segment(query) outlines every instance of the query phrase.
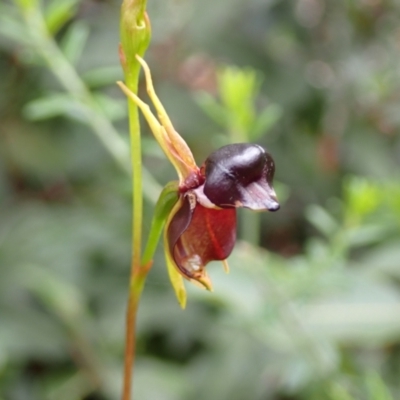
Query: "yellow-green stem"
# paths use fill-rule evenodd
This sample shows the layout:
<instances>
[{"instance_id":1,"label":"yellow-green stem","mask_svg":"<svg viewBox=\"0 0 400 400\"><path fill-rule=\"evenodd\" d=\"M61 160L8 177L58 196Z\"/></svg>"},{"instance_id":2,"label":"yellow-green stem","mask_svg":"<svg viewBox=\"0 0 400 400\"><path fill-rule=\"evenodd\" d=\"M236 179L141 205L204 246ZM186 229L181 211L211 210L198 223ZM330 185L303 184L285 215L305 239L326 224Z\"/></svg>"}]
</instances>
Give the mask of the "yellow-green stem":
<instances>
[{"instance_id":1,"label":"yellow-green stem","mask_svg":"<svg viewBox=\"0 0 400 400\"><path fill-rule=\"evenodd\" d=\"M132 101L128 99L131 161L132 165L132 185L133 191L132 198L133 206L132 221L132 258L126 319L125 354L122 400L130 400L132 391L132 383L133 371L136 349L136 322L139 302L147 274L151 264L141 266L142 224L143 205L142 186L142 170L141 141L138 108ZM140 66L136 58L136 54L143 55L148 45L150 38L150 23L145 12L146 0L124 0L122 5L121 18L121 45L120 52L121 62L124 72L126 85L135 95L138 90L138 85Z\"/></svg>"},{"instance_id":2,"label":"yellow-green stem","mask_svg":"<svg viewBox=\"0 0 400 400\"><path fill-rule=\"evenodd\" d=\"M130 400L132 389L132 381L133 369L136 351L136 326L137 314L140 298L149 269L151 268L152 262L143 266L134 264L135 258L132 258L131 273L131 277L129 289L129 293L126 316L126 338L125 351L124 374L123 390L122 395L122 400Z\"/></svg>"},{"instance_id":3,"label":"yellow-green stem","mask_svg":"<svg viewBox=\"0 0 400 400\"><path fill-rule=\"evenodd\" d=\"M132 226L133 232L132 241L132 272L134 272L136 268L140 268L141 260L142 225L143 204L142 189L142 170L141 147L141 140L139 118L137 106L131 101L129 99L129 114L130 136L130 146L132 165L132 186L133 190L132 199L133 203ZM137 76L127 82L128 87L135 93L137 93L138 77Z\"/></svg>"},{"instance_id":4,"label":"yellow-green stem","mask_svg":"<svg viewBox=\"0 0 400 400\"><path fill-rule=\"evenodd\" d=\"M137 106L133 102L129 101L130 148L131 152L132 168L132 186L133 190L132 199L132 207L133 211L132 216L132 257L128 301L126 315L125 357L124 368L124 378L122 400L129 400L131 395L133 367L136 350L136 320L139 301L145 277L140 274L141 270L142 217L143 208L142 189L141 143L139 119ZM128 87L137 94L137 78L130 76L131 78L127 83ZM137 284L139 279L142 284Z\"/></svg>"}]
</instances>

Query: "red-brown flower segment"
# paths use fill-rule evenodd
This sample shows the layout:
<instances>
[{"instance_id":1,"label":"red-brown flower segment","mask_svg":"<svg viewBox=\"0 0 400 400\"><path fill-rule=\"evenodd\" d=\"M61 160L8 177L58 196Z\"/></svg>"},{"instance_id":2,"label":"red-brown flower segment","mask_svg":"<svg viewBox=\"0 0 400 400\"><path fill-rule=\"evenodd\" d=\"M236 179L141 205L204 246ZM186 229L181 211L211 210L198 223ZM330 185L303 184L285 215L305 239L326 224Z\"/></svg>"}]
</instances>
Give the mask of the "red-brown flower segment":
<instances>
[{"instance_id":1,"label":"red-brown flower segment","mask_svg":"<svg viewBox=\"0 0 400 400\"><path fill-rule=\"evenodd\" d=\"M216 151L209 156L200 170L200 177L196 180L202 183L195 187L189 187L185 181L181 187L179 206L174 209L167 228L168 250L181 274L188 279L199 282L208 289L211 289L211 284L204 267L211 261L226 259L232 251L236 240L236 207L245 207L256 210L263 210L276 211L279 207L272 185L275 166L272 158L260 145L243 143L225 146Z\"/></svg>"}]
</instances>

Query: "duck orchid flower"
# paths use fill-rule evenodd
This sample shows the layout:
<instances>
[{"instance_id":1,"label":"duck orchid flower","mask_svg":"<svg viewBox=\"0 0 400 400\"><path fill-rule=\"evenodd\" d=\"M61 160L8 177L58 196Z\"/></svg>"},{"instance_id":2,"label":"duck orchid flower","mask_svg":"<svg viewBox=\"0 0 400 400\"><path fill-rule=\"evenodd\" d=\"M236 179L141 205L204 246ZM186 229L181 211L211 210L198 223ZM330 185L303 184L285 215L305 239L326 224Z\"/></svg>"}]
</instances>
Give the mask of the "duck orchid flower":
<instances>
[{"instance_id":1,"label":"duck orchid flower","mask_svg":"<svg viewBox=\"0 0 400 400\"><path fill-rule=\"evenodd\" d=\"M205 266L211 261L221 260L225 270L229 270L226 260L233 250L236 239L236 208L243 207L259 211L263 210L276 211L280 208L272 185L275 169L275 164L270 154L257 144L244 143L227 145L215 151L208 157L200 168L197 166L190 148L174 128L163 106L155 92L149 67L141 57L136 56L145 73L147 92L155 107L158 116L158 120L148 106L121 82L117 82L123 91L142 111L157 141L176 170L179 178L177 183L167 186L175 192L174 203L169 213L165 218L164 237L165 256L170 278L180 303L184 308L186 297L182 277L208 290L212 290L212 285Z\"/></svg>"}]
</instances>

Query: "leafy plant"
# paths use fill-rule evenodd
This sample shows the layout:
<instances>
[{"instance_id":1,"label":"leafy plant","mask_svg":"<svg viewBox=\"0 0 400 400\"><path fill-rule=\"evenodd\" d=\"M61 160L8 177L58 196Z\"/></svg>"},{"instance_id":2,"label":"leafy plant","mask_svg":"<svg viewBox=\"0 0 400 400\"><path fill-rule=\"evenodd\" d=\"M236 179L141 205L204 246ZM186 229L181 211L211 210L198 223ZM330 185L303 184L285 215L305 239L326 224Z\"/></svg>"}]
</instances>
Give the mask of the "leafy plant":
<instances>
[{"instance_id":1,"label":"leafy plant","mask_svg":"<svg viewBox=\"0 0 400 400\"><path fill-rule=\"evenodd\" d=\"M157 91L177 129L185 137L199 166L215 148L233 143L233 134L255 134L258 117L272 110L256 140L274 155L280 212L256 215L259 225L250 223L253 213L238 215L239 239L229 261L232 273L228 275L214 262L206 266L215 290L212 294L187 286L189 300L185 313L179 309L169 287L162 246L154 252L154 266L149 273L138 316L134 398L240 400L245 399L394 399L399 397L399 249L398 82L397 3L388 1L351 3L315 1L278 2L188 0L184 2L147 2L153 23L152 48L146 55ZM117 55L119 2L4 1L0 5L0 244L0 399L116 399L120 397L123 326L130 258L131 183L126 101L115 82L124 78ZM144 209L143 236L160 232L161 226L152 229L150 217L163 183L176 176L144 124L142 128ZM143 249L142 261L155 251ZM114 142L117 152L110 152L107 142ZM284 201L281 186L290 188ZM223 99L232 95L232 105ZM166 216L161 206L159 220Z\"/></svg>"}]
</instances>

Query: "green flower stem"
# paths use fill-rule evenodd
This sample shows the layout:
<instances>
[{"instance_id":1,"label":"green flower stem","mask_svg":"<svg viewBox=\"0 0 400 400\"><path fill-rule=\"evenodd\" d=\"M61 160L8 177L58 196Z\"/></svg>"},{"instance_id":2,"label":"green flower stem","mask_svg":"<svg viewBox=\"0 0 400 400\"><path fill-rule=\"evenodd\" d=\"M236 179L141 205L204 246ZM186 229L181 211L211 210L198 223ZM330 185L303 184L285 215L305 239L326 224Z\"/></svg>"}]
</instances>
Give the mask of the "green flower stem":
<instances>
[{"instance_id":1,"label":"green flower stem","mask_svg":"<svg viewBox=\"0 0 400 400\"><path fill-rule=\"evenodd\" d=\"M142 190L142 173L141 140L138 109L134 102L128 99L131 160L132 164L133 214L132 227L133 231L132 240L132 258L128 301L126 315L125 356L122 400L127 400L131 399L133 369L136 346L136 324L138 308L141 295L147 275L152 263L150 260L147 264L141 264L142 226L143 205ZM121 9L120 36L121 36L120 59L124 72L126 86L137 95L140 65L136 58L137 53L142 57L148 46L151 34L149 21L145 11L146 7L146 0L124 0Z\"/></svg>"},{"instance_id":2,"label":"green flower stem","mask_svg":"<svg viewBox=\"0 0 400 400\"><path fill-rule=\"evenodd\" d=\"M164 225L170 211L178 199L177 192L178 185L177 182L172 182L165 187L160 196L156 206L149 236L141 263L138 264L137 255L141 253L134 253L132 260L132 268L126 320L126 343L125 356L124 383L122 400L129 400L132 389L132 376L136 345L136 319L139 303L146 279L148 273L152 265L152 259ZM139 242L137 236L134 236L134 252ZM135 204L135 213L138 212L137 202ZM134 219L134 224L138 222Z\"/></svg>"}]
</instances>

